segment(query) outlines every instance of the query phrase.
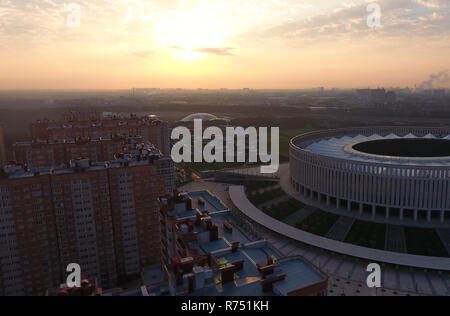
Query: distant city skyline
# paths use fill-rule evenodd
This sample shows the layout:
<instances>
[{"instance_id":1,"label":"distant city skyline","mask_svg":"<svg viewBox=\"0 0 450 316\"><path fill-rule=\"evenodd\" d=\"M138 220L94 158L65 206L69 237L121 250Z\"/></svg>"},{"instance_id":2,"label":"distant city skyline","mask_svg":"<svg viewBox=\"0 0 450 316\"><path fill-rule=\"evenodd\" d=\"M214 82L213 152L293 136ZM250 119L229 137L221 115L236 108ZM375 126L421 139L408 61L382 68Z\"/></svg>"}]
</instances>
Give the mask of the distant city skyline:
<instances>
[{"instance_id":1,"label":"distant city skyline","mask_svg":"<svg viewBox=\"0 0 450 316\"><path fill-rule=\"evenodd\" d=\"M235 0L191 1L164 0L146 1L104 0L95 1L79 0L70 1L36 0L0 0L0 70L0 89L104 90L129 89L133 87L236 89L300 89L316 87L333 88L421 87L426 88L450 88L450 39L450 4L445 0L354 0L348 3L326 0L239 1ZM381 8L381 25L375 28L368 26L367 19L373 12L367 12L367 5L374 2Z\"/></svg>"}]
</instances>

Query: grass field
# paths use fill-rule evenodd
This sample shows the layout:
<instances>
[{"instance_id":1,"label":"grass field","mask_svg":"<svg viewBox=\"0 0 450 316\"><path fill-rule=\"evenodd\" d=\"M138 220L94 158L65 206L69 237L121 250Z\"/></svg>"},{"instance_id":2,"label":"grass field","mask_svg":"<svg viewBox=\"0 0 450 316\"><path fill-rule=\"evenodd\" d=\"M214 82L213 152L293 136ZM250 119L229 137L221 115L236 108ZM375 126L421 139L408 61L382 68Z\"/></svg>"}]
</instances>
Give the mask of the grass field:
<instances>
[{"instance_id":1,"label":"grass field","mask_svg":"<svg viewBox=\"0 0 450 316\"><path fill-rule=\"evenodd\" d=\"M266 203L286 195L286 194L281 188L277 188L263 193L259 193L253 194L249 196L249 200L256 206Z\"/></svg>"},{"instance_id":2,"label":"grass field","mask_svg":"<svg viewBox=\"0 0 450 316\"><path fill-rule=\"evenodd\" d=\"M449 257L449 255L435 229L421 228L405 227L405 234L407 245L408 253L419 255L431 256L442 257Z\"/></svg>"},{"instance_id":3,"label":"grass field","mask_svg":"<svg viewBox=\"0 0 450 316\"><path fill-rule=\"evenodd\" d=\"M291 199L289 200L281 203L275 206L266 208L263 209L264 213L280 221L281 221L298 211L302 209L304 206L303 204L295 199Z\"/></svg>"},{"instance_id":4,"label":"grass field","mask_svg":"<svg viewBox=\"0 0 450 316\"><path fill-rule=\"evenodd\" d=\"M385 224L381 224L364 221L356 220L346 238L346 242L350 243L364 247L373 248L383 250L385 246L386 226Z\"/></svg>"},{"instance_id":5,"label":"grass field","mask_svg":"<svg viewBox=\"0 0 450 316\"><path fill-rule=\"evenodd\" d=\"M289 145L292 138L299 135L314 131L314 129L310 129L305 128L301 129L280 129L280 160L281 162L285 162L289 161Z\"/></svg>"},{"instance_id":6,"label":"grass field","mask_svg":"<svg viewBox=\"0 0 450 316\"><path fill-rule=\"evenodd\" d=\"M280 162L289 162L289 145L292 138L299 135L314 131L314 129L305 128L293 129L285 129L281 128L279 142L280 140ZM204 162L200 163L189 163L189 166L195 170L200 172L205 171L214 171L221 170L229 168L235 168L242 167L246 165L245 163L207 163ZM271 149L271 144L269 144L268 148Z\"/></svg>"},{"instance_id":7,"label":"grass field","mask_svg":"<svg viewBox=\"0 0 450 316\"><path fill-rule=\"evenodd\" d=\"M339 218L339 216L332 213L328 213L317 209L309 216L301 222L296 224L296 227L300 229L316 235L325 236L333 226Z\"/></svg>"},{"instance_id":8,"label":"grass field","mask_svg":"<svg viewBox=\"0 0 450 316\"><path fill-rule=\"evenodd\" d=\"M244 167L246 163L225 163L227 162L219 163L209 163L204 162L200 163L189 163L190 167L197 171L201 172L206 171L214 171L227 169Z\"/></svg>"}]
</instances>

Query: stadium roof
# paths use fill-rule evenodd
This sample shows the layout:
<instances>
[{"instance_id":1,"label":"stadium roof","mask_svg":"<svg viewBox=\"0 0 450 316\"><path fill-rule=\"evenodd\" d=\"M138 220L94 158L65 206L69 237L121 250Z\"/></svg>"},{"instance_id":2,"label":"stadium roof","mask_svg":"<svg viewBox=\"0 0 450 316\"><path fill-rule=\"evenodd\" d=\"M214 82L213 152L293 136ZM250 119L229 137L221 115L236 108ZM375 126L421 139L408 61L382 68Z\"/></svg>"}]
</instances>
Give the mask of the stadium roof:
<instances>
[{"instance_id":1,"label":"stadium roof","mask_svg":"<svg viewBox=\"0 0 450 316\"><path fill-rule=\"evenodd\" d=\"M400 157L380 156L362 153L351 149L350 147L355 144L369 141L395 139L435 139L450 140L450 135L442 138L437 138L436 136L429 134L423 137L418 137L412 134L401 136L394 134L383 136L376 134L369 136L360 135L354 136L348 136L319 139L306 147L304 150L327 157L342 159L372 163L378 163L398 165L397 164L415 166L432 166L441 167L450 166L450 157L430 158L410 158Z\"/></svg>"},{"instance_id":2,"label":"stadium roof","mask_svg":"<svg viewBox=\"0 0 450 316\"><path fill-rule=\"evenodd\" d=\"M198 119L205 121L209 121L218 120L220 119L216 116L208 113L196 113L187 116L180 121L185 122L191 122Z\"/></svg>"}]
</instances>

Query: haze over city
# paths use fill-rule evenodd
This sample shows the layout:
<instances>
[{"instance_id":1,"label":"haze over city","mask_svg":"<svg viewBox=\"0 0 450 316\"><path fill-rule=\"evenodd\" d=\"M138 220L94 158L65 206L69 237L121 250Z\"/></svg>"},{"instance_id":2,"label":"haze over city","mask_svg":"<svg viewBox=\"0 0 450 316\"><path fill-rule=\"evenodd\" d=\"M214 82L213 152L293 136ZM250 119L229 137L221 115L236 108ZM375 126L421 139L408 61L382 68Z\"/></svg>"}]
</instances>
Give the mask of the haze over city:
<instances>
[{"instance_id":1,"label":"haze over city","mask_svg":"<svg viewBox=\"0 0 450 316\"><path fill-rule=\"evenodd\" d=\"M416 87L434 78L425 88L449 88L450 18L450 4L444 0L378 0L381 10L381 25L375 29L367 26L367 1L361 0L348 1L320 0L240 1L234 0L192 1L160 0L149 1L105 0L94 1L84 0L71 1L60 0L0 0L0 89L127 89L133 87L185 88L263 88L291 89L316 87L339 88ZM79 26L68 25L68 18L74 9L79 9Z\"/></svg>"},{"instance_id":2,"label":"haze over city","mask_svg":"<svg viewBox=\"0 0 450 316\"><path fill-rule=\"evenodd\" d=\"M151 306L166 312L216 312L302 310L298 300L287 300L280 297L313 296L450 296L450 0L5 0L0 0L0 296L69 296L154 297Z\"/></svg>"}]
</instances>

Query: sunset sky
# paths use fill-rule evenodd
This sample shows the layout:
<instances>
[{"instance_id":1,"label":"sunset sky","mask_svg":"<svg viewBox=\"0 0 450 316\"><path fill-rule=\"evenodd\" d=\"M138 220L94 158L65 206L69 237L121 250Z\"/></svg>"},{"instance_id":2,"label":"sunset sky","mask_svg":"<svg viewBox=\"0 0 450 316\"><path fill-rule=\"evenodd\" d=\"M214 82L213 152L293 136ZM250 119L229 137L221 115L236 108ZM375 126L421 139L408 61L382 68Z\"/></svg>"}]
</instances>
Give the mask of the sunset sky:
<instances>
[{"instance_id":1,"label":"sunset sky","mask_svg":"<svg viewBox=\"0 0 450 316\"><path fill-rule=\"evenodd\" d=\"M426 80L430 75L450 69L450 0L375 0L381 7L381 27L374 29L367 26L367 4L374 1L356 0L118 0L0 0L0 89L128 89L133 87L188 88L280 88L285 89L319 87L340 88L414 86ZM80 25L76 28L66 22L78 5L80 9Z\"/></svg>"}]
</instances>

